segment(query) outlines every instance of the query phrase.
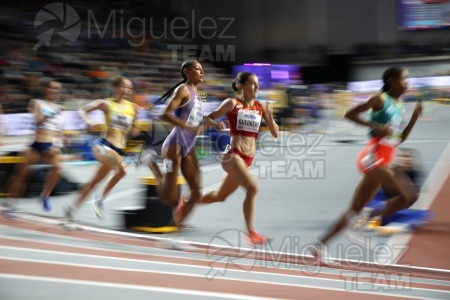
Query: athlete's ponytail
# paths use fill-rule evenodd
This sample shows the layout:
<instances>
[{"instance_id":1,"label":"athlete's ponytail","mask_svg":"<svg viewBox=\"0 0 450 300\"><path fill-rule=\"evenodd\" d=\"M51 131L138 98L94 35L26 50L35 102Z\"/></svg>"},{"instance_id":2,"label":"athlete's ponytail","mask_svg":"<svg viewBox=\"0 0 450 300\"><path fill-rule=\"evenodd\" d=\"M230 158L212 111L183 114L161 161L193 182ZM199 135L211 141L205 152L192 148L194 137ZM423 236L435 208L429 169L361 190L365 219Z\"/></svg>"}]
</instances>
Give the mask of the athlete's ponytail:
<instances>
[{"instance_id":1,"label":"athlete's ponytail","mask_svg":"<svg viewBox=\"0 0 450 300\"><path fill-rule=\"evenodd\" d=\"M245 84L245 83L249 78L250 76L254 75L254 73L248 72L239 72L236 77L232 82L232 87L235 92L240 93L240 84Z\"/></svg>"},{"instance_id":2,"label":"athlete's ponytail","mask_svg":"<svg viewBox=\"0 0 450 300\"><path fill-rule=\"evenodd\" d=\"M183 80L178 83L171 88L167 91L157 100L155 104L159 104L166 101L172 94L175 90L176 88L182 84L187 82L187 77L184 73L184 70L189 67L196 63L196 60L186 60L188 61L184 61L180 69L181 75L183 78Z\"/></svg>"},{"instance_id":3,"label":"athlete's ponytail","mask_svg":"<svg viewBox=\"0 0 450 300\"><path fill-rule=\"evenodd\" d=\"M239 92L239 86L236 80L236 79L232 81L232 88L235 92Z\"/></svg>"},{"instance_id":4,"label":"athlete's ponytail","mask_svg":"<svg viewBox=\"0 0 450 300\"><path fill-rule=\"evenodd\" d=\"M156 102L156 104L162 103L163 102L167 100L172 94L177 87L182 84L186 82L187 82L187 78L184 78L184 79L172 87L161 96Z\"/></svg>"}]
</instances>

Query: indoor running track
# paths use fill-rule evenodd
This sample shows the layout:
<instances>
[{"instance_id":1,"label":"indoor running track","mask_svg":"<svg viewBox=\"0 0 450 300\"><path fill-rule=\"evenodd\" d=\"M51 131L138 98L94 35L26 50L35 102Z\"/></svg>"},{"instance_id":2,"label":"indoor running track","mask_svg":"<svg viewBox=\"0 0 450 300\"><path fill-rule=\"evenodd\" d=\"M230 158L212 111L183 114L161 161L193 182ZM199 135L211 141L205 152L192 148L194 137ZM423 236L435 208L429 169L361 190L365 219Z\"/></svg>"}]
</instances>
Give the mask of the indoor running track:
<instances>
[{"instance_id":1,"label":"indoor running track","mask_svg":"<svg viewBox=\"0 0 450 300\"><path fill-rule=\"evenodd\" d=\"M57 220L24 214L15 220L0 219L0 287L1 299L89 299L95 295L95 299L192 299L395 299L450 299L450 275L448 270L398 264L387 266L360 262L340 261L340 266L320 267L314 264L309 256L270 253L256 249L240 249L194 244L190 246L179 237L172 237L172 243L165 238L120 232L81 225L77 229L68 231L60 227ZM173 250L174 246L184 250Z\"/></svg>"}]
</instances>

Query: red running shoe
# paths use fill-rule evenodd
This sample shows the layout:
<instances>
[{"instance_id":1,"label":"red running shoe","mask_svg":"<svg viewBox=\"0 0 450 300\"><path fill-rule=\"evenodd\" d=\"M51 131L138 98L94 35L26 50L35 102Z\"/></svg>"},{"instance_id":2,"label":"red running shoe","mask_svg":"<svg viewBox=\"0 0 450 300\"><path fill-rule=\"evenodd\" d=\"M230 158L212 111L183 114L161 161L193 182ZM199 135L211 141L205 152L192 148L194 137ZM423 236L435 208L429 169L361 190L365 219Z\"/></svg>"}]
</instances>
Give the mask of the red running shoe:
<instances>
[{"instance_id":1,"label":"red running shoe","mask_svg":"<svg viewBox=\"0 0 450 300\"><path fill-rule=\"evenodd\" d=\"M271 238L260 234L253 230L250 230L248 234L248 239L251 244L256 245L262 245L270 241L271 239Z\"/></svg>"}]
</instances>

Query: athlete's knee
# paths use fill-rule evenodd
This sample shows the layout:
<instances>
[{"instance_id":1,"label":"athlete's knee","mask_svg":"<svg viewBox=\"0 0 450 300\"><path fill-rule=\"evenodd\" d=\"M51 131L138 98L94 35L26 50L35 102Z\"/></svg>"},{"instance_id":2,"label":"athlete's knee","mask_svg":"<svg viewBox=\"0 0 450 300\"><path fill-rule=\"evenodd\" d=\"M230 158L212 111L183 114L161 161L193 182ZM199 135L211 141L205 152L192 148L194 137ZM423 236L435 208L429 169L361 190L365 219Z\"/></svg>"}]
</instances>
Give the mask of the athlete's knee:
<instances>
[{"instance_id":1,"label":"athlete's knee","mask_svg":"<svg viewBox=\"0 0 450 300\"><path fill-rule=\"evenodd\" d=\"M200 188L195 188L191 190L191 194L190 199L195 202L199 202L202 196L202 192Z\"/></svg>"},{"instance_id":2,"label":"athlete's knee","mask_svg":"<svg viewBox=\"0 0 450 300\"><path fill-rule=\"evenodd\" d=\"M55 163L54 165L53 163L52 169L53 173L59 174L60 173L62 169L61 164L57 163Z\"/></svg>"},{"instance_id":3,"label":"athlete's knee","mask_svg":"<svg viewBox=\"0 0 450 300\"><path fill-rule=\"evenodd\" d=\"M419 193L413 193L410 197L408 202L408 206L410 206L414 204L419 198Z\"/></svg>"},{"instance_id":4,"label":"athlete's knee","mask_svg":"<svg viewBox=\"0 0 450 300\"><path fill-rule=\"evenodd\" d=\"M51 160L50 164L51 162L51 168L53 172L57 172L57 173L61 172L62 168L62 165L58 157L55 157Z\"/></svg>"},{"instance_id":5,"label":"athlete's knee","mask_svg":"<svg viewBox=\"0 0 450 300\"><path fill-rule=\"evenodd\" d=\"M255 183L252 184L247 187L247 195L249 195L254 196L258 194L259 190L259 186Z\"/></svg>"},{"instance_id":6,"label":"athlete's knee","mask_svg":"<svg viewBox=\"0 0 450 300\"><path fill-rule=\"evenodd\" d=\"M120 178L123 178L127 173L127 171L125 167L123 166L121 166L117 168L116 173L115 175Z\"/></svg>"},{"instance_id":7,"label":"athlete's knee","mask_svg":"<svg viewBox=\"0 0 450 300\"><path fill-rule=\"evenodd\" d=\"M404 195L400 196L398 200L401 203L402 207L409 207L415 203L418 199L418 196L420 196L416 193L410 193L412 194Z\"/></svg>"}]
</instances>

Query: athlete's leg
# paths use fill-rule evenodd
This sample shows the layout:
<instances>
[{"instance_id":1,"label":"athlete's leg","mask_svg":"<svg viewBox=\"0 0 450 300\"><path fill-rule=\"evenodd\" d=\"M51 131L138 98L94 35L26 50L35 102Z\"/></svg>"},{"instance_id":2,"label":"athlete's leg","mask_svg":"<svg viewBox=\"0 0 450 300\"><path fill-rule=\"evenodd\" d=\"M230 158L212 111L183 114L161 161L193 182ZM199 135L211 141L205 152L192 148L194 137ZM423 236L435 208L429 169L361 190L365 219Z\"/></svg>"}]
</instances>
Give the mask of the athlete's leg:
<instances>
[{"instance_id":1,"label":"athlete's leg","mask_svg":"<svg viewBox=\"0 0 450 300\"><path fill-rule=\"evenodd\" d=\"M45 199L48 198L54 188L58 182L60 177L61 167L61 153L60 149L53 147L47 151L44 155L47 162L51 167L50 171L47 177L47 179L41 194L41 198Z\"/></svg>"},{"instance_id":2,"label":"athlete's leg","mask_svg":"<svg viewBox=\"0 0 450 300\"><path fill-rule=\"evenodd\" d=\"M75 199L74 206L75 208L79 208L89 194L108 174L111 170L111 168L102 164L100 164L99 168L98 168L93 177L89 182L82 186L81 190L80 188L80 193L76 200Z\"/></svg>"},{"instance_id":3,"label":"athlete's leg","mask_svg":"<svg viewBox=\"0 0 450 300\"><path fill-rule=\"evenodd\" d=\"M201 173L199 163L194 150L192 150L186 157L181 160L181 172L187 183L189 187L190 191L190 197L186 203L179 203L174 213L175 220L177 224L181 224L183 220L191 211L194 205L200 201L201 197ZM182 199L178 201L183 201Z\"/></svg>"},{"instance_id":4,"label":"athlete's leg","mask_svg":"<svg viewBox=\"0 0 450 300\"><path fill-rule=\"evenodd\" d=\"M364 175L358 184L354 193L350 207L346 210L332 227L318 240L322 243L325 244L333 237L347 226L350 220L360 212L365 205L367 203L372 199L380 187L382 183L382 178L373 170Z\"/></svg>"},{"instance_id":5,"label":"athlete's leg","mask_svg":"<svg viewBox=\"0 0 450 300\"><path fill-rule=\"evenodd\" d=\"M230 174L226 173L224 178L221 183L220 187L216 190L211 191L204 193L200 201L200 203L209 203L222 202L226 200L229 196L230 195L236 191L240 184L234 179L233 178Z\"/></svg>"},{"instance_id":6,"label":"athlete's leg","mask_svg":"<svg viewBox=\"0 0 450 300\"><path fill-rule=\"evenodd\" d=\"M16 164L13 174L9 180L7 190L11 197L21 197L23 194L28 184L28 178L30 174L30 165L36 164L39 160L41 158L41 154L33 148L29 148L24 154L24 162L22 163Z\"/></svg>"},{"instance_id":7,"label":"athlete's leg","mask_svg":"<svg viewBox=\"0 0 450 300\"><path fill-rule=\"evenodd\" d=\"M391 169L390 172L394 181L388 180L383 181L382 188L385 194L390 197L386 202L384 209L378 210L374 210L371 217L390 214L402 209L408 208L416 202L418 198L417 190L410 178L401 171L396 169Z\"/></svg>"},{"instance_id":8,"label":"athlete's leg","mask_svg":"<svg viewBox=\"0 0 450 300\"><path fill-rule=\"evenodd\" d=\"M157 165L154 161L150 163L149 167L152 172L155 176L158 183L156 187L158 194L160 198L163 203L169 206L176 206L180 197L178 188L177 187L177 182L181 165L182 158L180 145L174 144L164 149L162 156L165 169L165 173L162 173Z\"/></svg>"},{"instance_id":9,"label":"athlete's leg","mask_svg":"<svg viewBox=\"0 0 450 300\"><path fill-rule=\"evenodd\" d=\"M101 162L105 165L109 167L115 172L113 176L109 179L103 190L102 195L103 200L115 186L126 174L126 168L127 166L122 157L118 153L114 151L110 151L107 155L98 155L100 156L96 159Z\"/></svg>"},{"instance_id":10,"label":"athlete's leg","mask_svg":"<svg viewBox=\"0 0 450 300\"><path fill-rule=\"evenodd\" d=\"M93 199L92 206L93 211L98 218L102 219L104 218L103 207L103 202L106 197L109 193L116 185L126 174L126 165L122 157L115 151L111 149L111 150L104 151L99 144L99 147L94 152L95 158L105 166L114 171L114 175L109 179L104 188L101 197L96 197ZM91 189L95 186L94 184Z\"/></svg>"},{"instance_id":11,"label":"athlete's leg","mask_svg":"<svg viewBox=\"0 0 450 300\"><path fill-rule=\"evenodd\" d=\"M256 181L249 171L242 158L232 153L224 154L222 160L222 165L224 170L227 174L233 178L239 178L239 185L244 187L246 190L246 194L243 205L243 211L246 224L247 228L250 232L254 232L254 217L256 206L256 198L259 188ZM232 185L230 190L236 188Z\"/></svg>"},{"instance_id":12,"label":"athlete's leg","mask_svg":"<svg viewBox=\"0 0 450 300\"><path fill-rule=\"evenodd\" d=\"M96 145L93 147L93 151L95 159L99 161L100 165L93 177L87 184L83 186L81 190L78 198L76 199L74 204L75 208L79 208L85 200L88 195L108 174L112 170L118 166L116 165L120 165L122 158L113 150L109 148L102 145Z\"/></svg>"}]
</instances>

